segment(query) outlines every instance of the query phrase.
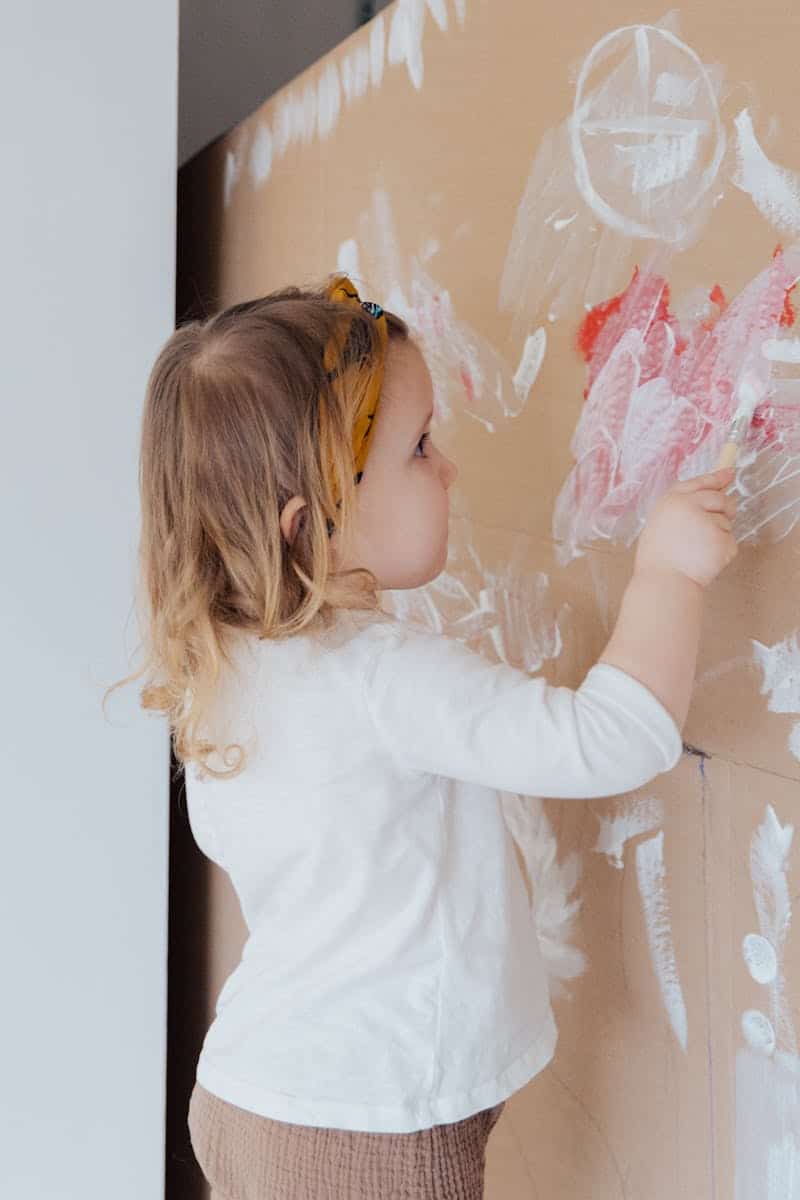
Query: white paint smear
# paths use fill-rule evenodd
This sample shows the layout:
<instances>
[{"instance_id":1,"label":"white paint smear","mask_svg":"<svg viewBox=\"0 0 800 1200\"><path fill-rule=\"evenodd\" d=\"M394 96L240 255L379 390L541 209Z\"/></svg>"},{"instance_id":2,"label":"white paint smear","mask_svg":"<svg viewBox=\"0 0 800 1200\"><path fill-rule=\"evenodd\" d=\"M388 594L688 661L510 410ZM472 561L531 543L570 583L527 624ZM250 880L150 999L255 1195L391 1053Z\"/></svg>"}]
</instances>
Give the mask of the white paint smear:
<instances>
[{"instance_id":1,"label":"white paint smear","mask_svg":"<svg viewBox=\"0 0 800 1200\"><path fill-rule=\"evenodd\" d=\"M751 638L757 663L763 671L762 694L769 694L768 709L777 713L800 713L800 648L797 631L781 642L769 647ZM793 726L789 736L789 749L796 758L800 759L800 721Z\"/></svg>"},{"instance_id":2,"label":"white paint smear","mask_svg":"<svg viewBox=\"0 0 800 1200\"><path fill-rule=\"evenodd\" d=\"M533 892L532 907L538 941L547 973L551 997L568 995L564 983L584 973L587 965L586 954L570 943L575 920L581 906L581 900L573 895L581 874L581 863L578 854L572 851L559 865L557 858L557 840L540 798L501 792L501 803L507 827L521 851Z\"/></svg>"},{"instance_id":3,"label":"white paint smear","mask_svg":"<svg viewBox=\"0 0 800 1200\"><path fill-rule=\"evenodd\" d=\"M664 1004L670 1024L677 1040L685 1053L688 1039L688 1018L678 972L671 930L665 878L662 832L636 846L637 879L645 918L646 930L651 959L661 991Z\"/></svg>"},{"instance_id":4,"label":"white paint smear","mask_svg":"<svg viewBox=\"0 0 800 1200\"><path fill-rule=\"evenodd\" d=\"M795 237L800 236L800 174L773 163L767 156L756 139L749 111L745 107L735 119L737 134L737 164L732 176L732 183L750 196L759 212L781 233Z\"/></svg>"},{"instance_id":5,"label":"white paint smear","mask_svg":"<svg viewBox=\"0 0 800 1200\"><path fill-rule=\"evenodd\" d=\"M769 940L758 934L748 934L743 938L742 951L744 960L753 979L762 984L772 983L777 977L778 964L775 949Z\"/></svg>"},{"instance_id":6,"label":"white paint smear","mask_svg":"<svg viewBox=\"0 0 800 1200\"><path fill-rule=\"evenodd\" d=\"M772 806L767 804L764 820L754 833L751 841L750 862L754 902L761 934L773 947L776 959L775 971L768 985L771 1004L771 1017L779 1047L793 1055L797 1055L797 1042L789 1004L786 996L782 965L783 950L791 919L791 902L788 884L788 859L794 832L792 824L781 825Z\"/></svg>"},{"instance_id":7,"label":"white paint smear","mask_svg":"<svg viewBox=\"0 0 800 1200\"><path fill-rule=\"evenodd\" d=\"M337 124L341 105L341 99L338 69L335 62L329 62L325 68L318 82L316 100L318 133L321 139L325 139L333 130Z\"/></svg>"},{"instance_id":8,"label":"white paint smear","mask_svg":"<svg viewBox=\"0 0 800 1200\"><path fill-rule=\"evenodd\" d=\"M751 1049L770 1056L775 1049L776 1041L774 1029L768 1017L759 1010L750 1009L744 1012L741 1019L741 1026L743 1035Z\"/></svg>"},{"instance_id":9,"label":"white paint smear","mask_svg":"<svg viewBox=\"0 0 800 1200\"><path fill-rule=\"evenodd\" d=\"M549 578L543 571L532 574L521 569L512 561L500 575L494 577L490 571L483 571L486 581L479 594L480 608L497 614L497 622L489 632L493 648L498 657L509 665L531 672L539 670L545 661L558 657L563 647L558 618L553 612L549 597ZM523 543L517 543L518 551Z\"/></svg>"},{"instance_id":10,"label":"white paint smear","mask_svg":"<svg viewBox=\"0 0 800 1200\"><path fill-rule=\"evenodd\" d=\"M721 662L705 670L696 680L695 689L707 686L715 682L730 672L737 669L754 669L752 658L742 655Z\"/></svg>"},{"instance_id":11,"label":"white paint smear","mask_svg":"<svg viewBox=\"0 0 800 1200\"><path fill-rule=\"evenodd\" d=\"M494 432L497 422L518 416L524 406L517 393L512 366L471 324L459 318L449 292L423 266L422 255L427 254L430 242L423 242L418 253L406 257L401 252L391 200L384 189L373 189L368 208L354 216L358 232L357 242L362 248L368 282L363 284L365 297L380 297L380 303L406 320L423 353L433 381L435 414L441 429L452 420L456 410L482 423L490 432ZM359 279L353 280L361 291Z\"/></svg>"},{"instance_id":12,"label":"white paint smear","mask_svg":"<svg viewBox=\"0 0 800 1200\"><path fill-rule=\"evenodd\" d=\"M547 337L545 327L540 327L526 339L521 359L513 380L513 386L519 400L523 403L527 400L529 392L539 373L546 351Z\"/></svg>"},{"instance_id":13,"label":"white paint smear","mask_svg":"<svg viewBox=\"0 0 800 1200\"><path fill-rule=\"evenodd\" d=\"M428 8L441 31L447 31L448 21L445 0L396 0L389 34L388 51L389 62L395 65L405 63L412 83L418 90L422 87L424 72L422 45L426 14Z\"/></svg>"},{"instance_id":14,"label":"white paint smear","mask_svg":"<svg viewBox=\"0 0 800 1200\"><path fill-rule=\"evenodd\" d=\"M557 657L562 651L561 623L567 619L570 607L564 603L556 614L549 593L549 579L545 572L530 572L532 540L524 535L513 535L511 548L503 548L501 569L495 573L482 562L469 531L472 522L464 517L456 527L466 542L461 550L455 536L449 541L447 569L425 587L387 593L387 602L394 614L404 620L415 621L432 630L472 644L477 651L531 673L539 670L545 660Z\"/></svg>"},{"instance_id":15,"label":"white paint smear","mask_svg":"<svg viewBox=\"0 0 800 1200\"><path fill-rule=\"evenodd\" d=\"M227 209L235 187L238 182L241 172L241 164L233 151L229 150L225 153L223 180L223 199L224 205Z\"/></svg>"},{"instance_id":16,"label":"white paint smear","mask_svg":"<svg viewBox=\"0 0 800 1200\"><path fill-rule=\"evenodd\" d=\"M670 136L660 133L646 143L638 145L620 145L615 143L614 147L619 157L630 167L632 192L636 195L676 181L687 175L695 160L698 150L698 134L695 130L685 136Z\"/></svg>"},{"instance_id":17,"label":"white paint smear","mask_svg":"<svg viewBox=\"0 0 800 1200\"><path fill-rule=\"evenodd\" d=\"M657 78L653 96L654 103L660 103L672 107L689 107L693 104L698 92L700 82L699 78L691 79L671 71L661 71Z\"/></svg>"},{"instance_id":18,"label":"white paint smear","mask_svg":"<svg viewBox=\"0 0 800 1200\"><path fill-rule=\"evenodd\" d=\"M359 250L357 242L353 238L344 240L340 245L337 255L337 270L346 274L354 281L360 275L359 258Z\"/></svg>"},{"instance_id":19,"label":"white paint smear","mask_svg":"<svg viewBox=\"0 0 800 1200\"><path fill-rule=\"evenodd\" d=\"M340 67L341 84L346 104L350 104L355 100L360 98L368 91L371 71L370 48L363 45L358 45L348 54L343 57Z\"/></svg>"},{"instance_id":20,"label":"white paint smear","mask_svg":"<svg viewBox=\"0 0 800 1200\"><path fill-rule=\"evenodd\" d=\"M736 1054L736 1155L735 1200L800 1200L800 1063L796 1056L778 1053L771 1056L754 1049L742 1048Z\"/></svg>"},{"instance_id":21,"label":"white paint smear","mask_svg":"<svg viewBox=\"0 0 800 1200\"><path fill-rule=\"evenodd\" d=\"M619 870L623 869L624 864L623 855L625 843L632 838L657 828L663 821L663 803L655 797L639 797L628 802L619 801L613 816L598 815L600 830L593 851L605 854L610 864Z\"/></svg>"},{"instance_id":22,"label":"white paint smear","mask_svg":"<svg viewBox=\"0 0 800 1200\"><path fill-rule=\"evenodd\" d=\"M258 124L255 136L251 147L249 159L249 167L253 186L258 187L267 181L271 173L273 156L273 140L271 131L268 124L262 120Z\"/></svg>"},{"instance_id":23,"label":"white paint smear","mask_svg":"<svg viewBox=\"0 0 800 1200\"><path fill-rule=\"evenodd\" d=\"M383 77L385 53L385 26L382 14L370 22L369 45L370 79L373 88L380 87Z\"/></svg>"},{"instance_id":24,"label":"white paint smear","mask_svg":"<svg viewBox=\"0 0 800 1200\"><path fill-rule=\"evenodd\" d=\"M791 338L768 338L762 345L762 353L764 357L772 361L786 363L800 363L800 340Z\"/></svg>"},{"instance_id":25,"label":"white paint smear","mask_svg":"<svg viewBox=\"0 0 800 1200\"><path fill-rule=\"evenodd\" d=\"M425 242L420 252L420 261L426 262L437 254L441 248L439 240L433 237L429 237Z\"/></svg>"}]
</instances>

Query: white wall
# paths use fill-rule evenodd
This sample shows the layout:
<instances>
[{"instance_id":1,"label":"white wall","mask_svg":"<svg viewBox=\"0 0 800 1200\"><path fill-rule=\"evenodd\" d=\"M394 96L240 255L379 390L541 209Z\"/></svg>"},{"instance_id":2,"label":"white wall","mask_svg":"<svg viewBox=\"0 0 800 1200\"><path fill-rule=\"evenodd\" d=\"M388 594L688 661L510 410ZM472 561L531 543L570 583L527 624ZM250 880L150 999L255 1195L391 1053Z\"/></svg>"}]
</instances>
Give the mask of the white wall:
<instances>
[{"instance_id":1,"label":"white wall","mask_svg":"<svg viewBox=\"0 0 800 1200\"><path fill-rule=\"evenodd\" d=\"M101 707L103 687L126 672L139 637L131 606L139 521L137 480L139 425L147 372L174 322L178 0L139 0L135 5L97 0L39 0L4 7L0 55L2 110L2 435L0 439L0 615L3 630L0 752L2 807L0 1042L0 1196L9 1200L153 1200L163 1195L165 1083L168 794L169 741L164 724L141 713L135 685L114 694L105 720Z\"/></svg>"}]
</instances>

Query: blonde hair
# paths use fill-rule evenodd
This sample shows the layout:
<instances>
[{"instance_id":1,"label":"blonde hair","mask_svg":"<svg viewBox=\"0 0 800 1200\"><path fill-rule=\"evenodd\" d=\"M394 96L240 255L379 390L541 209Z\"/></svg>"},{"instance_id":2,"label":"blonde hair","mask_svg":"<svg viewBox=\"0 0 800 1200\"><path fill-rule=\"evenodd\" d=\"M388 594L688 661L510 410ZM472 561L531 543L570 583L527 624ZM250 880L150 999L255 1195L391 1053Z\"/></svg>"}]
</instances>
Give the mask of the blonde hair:
<instances>
[{"instance_id":1,"label":"blonde hair","mask_svg":"<svg viewBox=\"0 0 800 1200\"><path fill-rule=\"evenodd\" d=\"M323 288L287 287L178 326L160 350L148 380L142 421L139 472L141 515L136 602L145 656L143 667L109 687L103 696L146 674L139 705L168 717L175 757L183 765L194 759L203 773L230 779L244 770L244 749L237 743L226 748L240 751L238 763L229 771L214 770L206 760L218 749L198 733L215 695L223 663L231 664L231 635L242 631L277 640L329 627L337 609L378 609L377 578L366 568L334 572L327 521L343 531L350 521L355 497L352 427L380 345L373 317L363 309L328 299ZM287 545L278 522L283 505L296 494L307 500L293 545ZM366 351L361 366L348 365L342 356L349 331ZM410 340L406 322L387 311L389 340ZM333 341L336 357L332 379L323 367L324 348ZM320 426L320 395L324 395L328 420ZM338 508L331 490L335 482L341 500Z\"/></svg>"}]
</instances>

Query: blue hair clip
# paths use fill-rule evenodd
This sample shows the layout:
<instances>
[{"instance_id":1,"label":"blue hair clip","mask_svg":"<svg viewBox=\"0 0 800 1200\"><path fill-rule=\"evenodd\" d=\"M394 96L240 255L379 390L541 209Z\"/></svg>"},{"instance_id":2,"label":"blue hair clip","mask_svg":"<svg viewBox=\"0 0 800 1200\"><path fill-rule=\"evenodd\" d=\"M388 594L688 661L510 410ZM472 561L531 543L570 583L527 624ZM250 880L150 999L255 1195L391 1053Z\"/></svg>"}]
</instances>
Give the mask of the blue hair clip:
<instances>
[{"instance_id":1,"label":"blue hair clip","mask_svg":"<svg viewBox=\"0 0 800 1200\"><path fill-rule=\"evenodd\" d=\"M361 301L361 306L372 316L377 319L385 312L382 306L376 302L372 301Z\"/></svg>"}]
</instances>

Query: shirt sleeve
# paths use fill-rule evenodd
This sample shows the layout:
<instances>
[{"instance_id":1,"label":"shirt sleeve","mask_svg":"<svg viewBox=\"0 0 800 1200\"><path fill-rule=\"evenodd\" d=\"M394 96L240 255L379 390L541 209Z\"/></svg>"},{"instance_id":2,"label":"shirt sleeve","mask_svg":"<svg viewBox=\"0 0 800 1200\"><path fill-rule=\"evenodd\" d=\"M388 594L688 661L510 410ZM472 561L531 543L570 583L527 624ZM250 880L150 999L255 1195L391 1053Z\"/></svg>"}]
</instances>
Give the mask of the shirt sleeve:
<instances>
[{"instance_id":1,"label":"shirt sleeve","mask_svg":"<svg viewBox=\"0 0 800 1200\"><path fill-rule=\"evenodd\" d=\"M363 680L364 698L377 735L394 760L406 768L441 775L510 792L554 798L590 798L624 793L643 785L674 766L682 755L682 739L674 719L649 689L622 670L606 664L595 664L578 689L549 685L546 680L503 663L494 663L453 638L404 625L391 627L368 662Z\"/></svg>"}]
</instances>

